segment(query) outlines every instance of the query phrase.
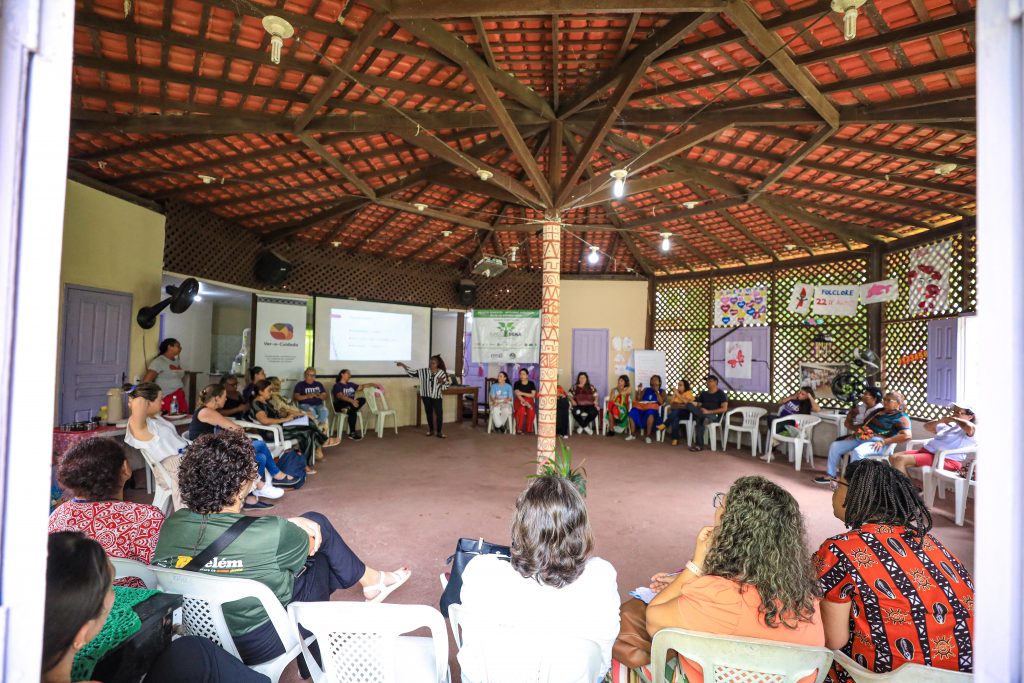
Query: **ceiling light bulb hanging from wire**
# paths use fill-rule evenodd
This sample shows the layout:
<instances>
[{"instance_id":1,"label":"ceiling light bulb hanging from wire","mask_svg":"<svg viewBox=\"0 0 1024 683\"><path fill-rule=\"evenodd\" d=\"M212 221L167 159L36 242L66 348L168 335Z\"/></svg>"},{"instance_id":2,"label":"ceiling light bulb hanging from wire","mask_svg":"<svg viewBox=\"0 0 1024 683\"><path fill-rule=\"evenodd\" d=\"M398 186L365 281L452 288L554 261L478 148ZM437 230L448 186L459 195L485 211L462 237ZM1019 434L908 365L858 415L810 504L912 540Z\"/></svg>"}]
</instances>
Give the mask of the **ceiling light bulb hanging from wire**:
<instances>
[{"instance_id":1,"label":"ceiling light bulb hanging from wire","mask_svg":"<svg viewBox=\"0 0 1024 683\"><path fill-rule=\"evenodd\" d=\"M626 195L625 179L627 175L627 171L622 169L617 169L610 172L614 180L612 188L613 195L617 198L622 198Z\"/></svg>"},{"instance_id":2,"label":"ceiling light bulb hanging from wire","mask_svg":"<svg viewBox=\"0 0 1024 683\"><path fill-rule=\"evenodd\" d=\"M661 247L662 251L666 252L670 251L671 247L670 236L671 238L671 233L665 232L661 233L662 238Z\"/></svg>"},{"instance_id":3,"label":"ceiling light bulb hanging from wire","mask_svg":"<svg viewBox=\"0 0 1024 683\"><path fill-rule=\"evenodd\" d=\"M843 14L844 36L846 40L852 40L856 38L856 30L858 15L858 10L867 0L832 0L831 7L833 11Z\"/></svg>"},{"instance_id":4,"label":"ceiling light bulb hanging from wire","mask_svg":"<svg viewBox=\"0 0 1024 683\"><path fill-rule=\"evenodd\" d=\"M599 248L596 246L589 246L590 252L587 257L588 264L594 265L598 264L599 260Z\"/></svg>"},{"instance_id":5,"label":"ceiling light bulb hanging from wire","mask_svg":"<svg viewBox=\"0 0 1024 683\"><path fill-rule=\"evenodd\" d=\"M271 60L274 65L280 64L283 40L293 36L294 30L291 24L287 21L279 17L272 15L267 15L262 20L262 24L264 28L271 36Z\"/></svg>"}]
</instances>

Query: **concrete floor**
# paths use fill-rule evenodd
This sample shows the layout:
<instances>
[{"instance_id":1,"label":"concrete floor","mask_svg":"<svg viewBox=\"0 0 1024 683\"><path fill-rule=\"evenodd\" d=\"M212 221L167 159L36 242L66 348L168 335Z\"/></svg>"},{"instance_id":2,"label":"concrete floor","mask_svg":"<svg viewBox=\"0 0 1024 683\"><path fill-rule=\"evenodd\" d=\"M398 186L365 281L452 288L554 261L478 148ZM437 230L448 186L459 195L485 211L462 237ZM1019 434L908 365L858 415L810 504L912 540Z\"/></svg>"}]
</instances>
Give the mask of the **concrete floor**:
<instances>
[{"instance_id":1,"label":"concrete floor","mask_svg":"<svg viewBox=\"0 0 1024 683\"><path fill-rule=\"evenodd\" d=\"M346 541L371 566L386 570L408 565L414 572L408 583L389 597L389 603L437 605L440 594L439 576L459 537L483 537L494 542L506 542L515 500L533 469L535 437L489 434L467 424L445 426L449 439L426 438L417 428L402 428L397 436L389 430L381 440L370 434L361 442L346 441L331 450L302 490L287 493L271 513L285 517L316 510L329 516ZM713 519L712 500L715 492L724 491L740 476L758 473L784 486L797 498L804 512L812 551L825 539L845 529L832 513L830 490L811 481L816 472L796 471L789 463L765 463L750 456L749 450L690 453L685 447L582 435L568 439L576 464L584 460L589 482L587 500L596 542L596 553L616 566L621 595L642 584L656 571L679 569L691 556L697 531ZM952 523L951 494L935 511L935 535L971 569L973 565L973 511L968 509L968 525L959 528ZM362 600L359 589L336 593L334 600ZM290 665L282 681L299 681L294 665ZM824 458L816 458L815 467L824 468Z\"/></svg>"}]
</instances>

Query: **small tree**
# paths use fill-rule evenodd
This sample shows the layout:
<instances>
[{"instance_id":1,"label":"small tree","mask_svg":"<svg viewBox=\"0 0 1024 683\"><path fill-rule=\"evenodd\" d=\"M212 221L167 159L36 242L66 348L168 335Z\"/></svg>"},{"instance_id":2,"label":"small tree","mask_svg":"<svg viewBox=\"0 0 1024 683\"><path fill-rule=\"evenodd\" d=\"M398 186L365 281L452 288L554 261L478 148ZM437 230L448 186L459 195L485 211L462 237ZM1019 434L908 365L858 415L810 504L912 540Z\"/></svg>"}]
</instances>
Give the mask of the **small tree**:
<instances>
[{"instance_id":1,"label":"small tree","mask_svg":"<svg viewBox=\"0 0 1024 683\"><path fill-rule=\"evenodd\" d=\"M528 479L543 477L563 477L572 483L584 498L587 494L587 474L582 461L579 467L573 468L572 465L570 448L560 438L557 448L548 459L539 464L537 473L529 475Z\"/></svg>"}]
</instances>

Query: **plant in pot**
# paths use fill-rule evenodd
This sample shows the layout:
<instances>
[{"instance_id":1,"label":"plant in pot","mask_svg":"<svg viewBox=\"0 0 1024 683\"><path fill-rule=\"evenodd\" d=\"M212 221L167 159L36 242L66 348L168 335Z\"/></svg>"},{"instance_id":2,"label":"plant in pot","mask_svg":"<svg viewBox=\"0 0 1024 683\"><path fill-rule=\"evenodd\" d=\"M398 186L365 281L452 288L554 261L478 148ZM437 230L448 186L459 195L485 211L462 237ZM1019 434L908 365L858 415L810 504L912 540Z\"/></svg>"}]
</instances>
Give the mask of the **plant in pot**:
<instances>
[{"instance_id":1,"label":"plant in pot","mask_svg":"<svg viewBox=\"0 0 1024 683\"><path fill-rule=\"evenodd\" d=\"M548 459L540 463L536 474L529 475L528 479L544 477L563 477L572 483L584 498L587 494L587 474L582 461L579 466L574 468L572 464L570 448L559 438L558 446Z\"/></svg>"}]
</instances>

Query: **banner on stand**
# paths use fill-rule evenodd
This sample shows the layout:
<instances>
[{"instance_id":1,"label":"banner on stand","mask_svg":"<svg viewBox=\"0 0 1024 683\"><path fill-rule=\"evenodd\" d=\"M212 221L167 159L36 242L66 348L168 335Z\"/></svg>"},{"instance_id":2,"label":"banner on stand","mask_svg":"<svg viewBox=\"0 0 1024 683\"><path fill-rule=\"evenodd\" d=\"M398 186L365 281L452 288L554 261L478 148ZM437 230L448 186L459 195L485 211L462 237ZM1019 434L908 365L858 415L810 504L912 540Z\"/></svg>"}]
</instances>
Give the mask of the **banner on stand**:
<instances>
[{"instance_id":1,"label":"banner on stand","mask_svg":"<svg viewBox=\"0 0 1024 683\"><path fill-rule=\"evenodd\" d=\"M833 316L852 316L856 314L860 291L860 287L856 285L816 285L815 290L813 308L814 315Z\"/></svg>"},{"instance_id":2,"label":"banner on stand","mask_svg":"<svg viewBox=\"0 0 1024 683\"><path fill-rule=\"evenodd\" d=\"M268 376L275 376L285 379L297 379L302 378L306 363L306 342L307 300L277 297L256 296L256 327L254 337L254 359L252 365L262 367Z\"/></svg>"},{"instance_id":3,"label":"banner on stand","mask_svg":"<svg viewBox=\"0 0 1024 683\"><path fill-rule=\"evenodd\" d=\"M472 324L472 358L474 363L539 363L540 329L541 318L539 310L503 310L479 309L473 311Z\"/></svg>"}]
</instances>

